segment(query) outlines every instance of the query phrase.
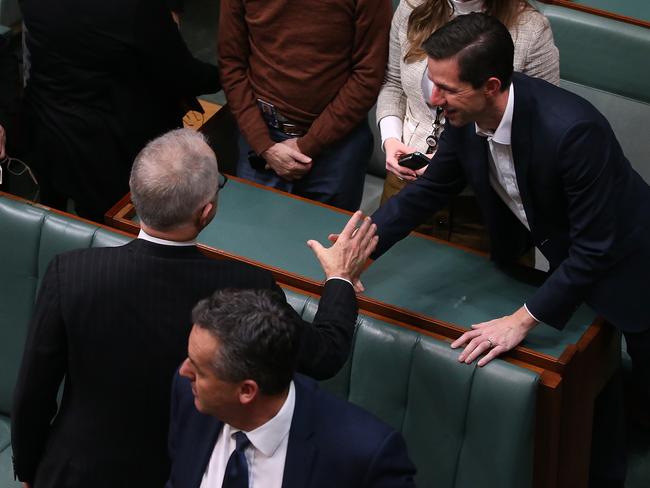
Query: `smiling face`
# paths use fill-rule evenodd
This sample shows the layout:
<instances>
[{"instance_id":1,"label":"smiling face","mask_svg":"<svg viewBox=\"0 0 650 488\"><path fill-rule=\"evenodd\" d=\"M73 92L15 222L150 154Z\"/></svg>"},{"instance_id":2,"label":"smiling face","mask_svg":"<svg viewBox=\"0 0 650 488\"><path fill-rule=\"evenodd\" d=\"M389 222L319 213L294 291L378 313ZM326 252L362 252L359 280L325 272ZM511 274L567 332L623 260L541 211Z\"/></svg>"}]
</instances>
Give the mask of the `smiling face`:
<instances>
[{"instance_id":1,"label":"smiling face","mask_svg":"<svg viewBox=\"0 0 650 488\"><path fill-rule=\"evenodd\" d=\"M458 63L456 57L439 60L428 58L428 66L427 75L433 83L433 87L429 101L431 105L443 107L444 115L451 125L455 127L461 127L469 123L478 122L485 117L489 109L489 91L485 85L475 89L470 83L460 80Z\"/></svg>"},{"instance_id":2,"label":"smiling face","mask_svg":"<svg viewBox=\"0 0 650 488\"><path fill-rule=\"evenodd\" d=\"M189 338L188 351L188 357L183 363L180 369L180 374L191 381L195 406L199 412L217 417L225 421L235 415L240 406L240 383L233 383L224 380L216 373L213 364L214 358L219 356L219 341L211 333L206 330L194 325Z\"/></svg>"}]
</instances>

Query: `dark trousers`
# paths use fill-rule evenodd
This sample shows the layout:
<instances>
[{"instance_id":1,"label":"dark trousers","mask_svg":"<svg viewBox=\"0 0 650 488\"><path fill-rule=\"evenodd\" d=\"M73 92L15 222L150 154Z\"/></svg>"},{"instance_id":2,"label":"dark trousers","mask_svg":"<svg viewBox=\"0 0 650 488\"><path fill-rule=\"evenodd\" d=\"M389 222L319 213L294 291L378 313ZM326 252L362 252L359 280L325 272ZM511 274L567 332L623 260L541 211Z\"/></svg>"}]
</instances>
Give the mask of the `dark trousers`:
<instances>
[{"instance_id":1,"label":"dark trousers","mask_svg":"<svg viewBox=\"0 0 650 488\"><path fill-rule=\"evenodd\" d=\"M373 137L366 119L354 129L342 139L328 147L313 159L311 171L299 180L290 182L278 177L274 170L258 171L251 167L248 160L250 146L241 134L239 138L239 158L237 168L237 176L300 196L355 212L359 207L362 199L366 168L373 149ZM270 127L269 131L272 139L277 142L291 138L279 130Z\"/></svg>"}]
</instances>

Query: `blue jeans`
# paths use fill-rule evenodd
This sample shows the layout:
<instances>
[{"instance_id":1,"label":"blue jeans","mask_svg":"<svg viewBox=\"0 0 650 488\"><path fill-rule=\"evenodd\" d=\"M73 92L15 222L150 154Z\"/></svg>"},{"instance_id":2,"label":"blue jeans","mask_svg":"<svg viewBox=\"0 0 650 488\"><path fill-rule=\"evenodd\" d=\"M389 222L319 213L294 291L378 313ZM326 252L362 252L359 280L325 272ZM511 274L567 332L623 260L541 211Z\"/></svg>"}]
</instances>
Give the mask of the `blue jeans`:
<instances>
[{"instance_id":1,"label":"blue jeans","mask_svg":"<svg viewBox=\"0 0 650 488\"><path fill-rule=\"evenodd\" d=\"M239 140L239 157L237 167L237 176L303 197L352 211L358 210L361 202L367 165L373 151L373 137L366 119L348 135L325 149L313 159L311 171L301 179L291 182L278 177L274 170L258 171L252 168L247 158L251 147L240 133ZM275 128L269 127L270 136L276 143L291 138Z\"/></svg>"}]
</instances>

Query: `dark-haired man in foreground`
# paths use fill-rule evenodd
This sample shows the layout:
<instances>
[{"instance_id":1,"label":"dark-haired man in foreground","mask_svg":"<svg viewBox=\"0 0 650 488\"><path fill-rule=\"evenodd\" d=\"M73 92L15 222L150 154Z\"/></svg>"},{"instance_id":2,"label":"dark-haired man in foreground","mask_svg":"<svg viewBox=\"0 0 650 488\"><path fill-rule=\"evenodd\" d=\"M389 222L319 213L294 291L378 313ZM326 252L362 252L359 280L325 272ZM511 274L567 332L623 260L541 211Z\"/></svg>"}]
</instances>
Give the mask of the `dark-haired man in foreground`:
<instances>
[{"instance_id":1,"label":"dark-haired man in foreground","mask_svg":"<svg viewBox=\"0 0 650 488\"><path fill-rule=\"evenodd\" d=\"M239 288L269 289L285 297L269 272L240 263L206 258L196 246L197 234L212 221L217 209L219 176L216 157L201 134L181 128L151 141L135 159L130 179L131 195L143 228L137 239L121 247L77 250L56 256L45 274L30 327L15 393L12 414L12 442L17 479L39 488L54 487L162 487L168 478L167 431L169 423L169 396L173 374L185 356L188 336L191 328L190 311L197 301L218 289ZM356 300L352 284L376 242L373 226L357 212L343 231L345 238L341 245L324 249L316 241L310 241L328 277L313 325L292 314L302 329L297 364L300 371L320 379L333 376L347 360L357 314ZM57 408L57 392L65 375L65 384L61 404Z\"/></svg>"},{"instance_id":2,"label":"dark-haired man in foreground","mask_svg":"<svg viewBox=\"0 0 650 488\"><path fill-rule=\"evenodd\" d=\"M284 302L267 290L233 292L219 291L198 303L192 313L194 325L189 339L188 356L175 379L173 387L169 446L173 465L167 488L302 488L413 487L414 468L408 458L405 444L401 435L360 408L320 390L315 381L293 373L299 344L300 326Z\"/></svg>"},{"instance_id":3,"label":"dark-haired man in foreground","mask_svg":"<svg viewBox=\"0 0 650 488\"><path fill-rule=\"evenodd\" d=\"M493 260L503 263L514 260L534 244L550 262L550 274L543 285L514 314L476 325L453 343L452 347L466 346L458 360L470 363L485 353L478 363L479 367L519 344L540 321L561 329L583 301L624 333L642 391L650 399L650 309L647 305L647 277L650 272L650 188L631 167L605 118L585 99L538 79L513 72L513 42L506 28L493 17L477 13L456 18L436 32L423 44L428 56L428 75L433 84L430 103L443 108L447 123L438 150L424 175L373 214L380 240L374 257L378 257L469 183L475 193L490 232Z\"/></svg>"}]
</instances>

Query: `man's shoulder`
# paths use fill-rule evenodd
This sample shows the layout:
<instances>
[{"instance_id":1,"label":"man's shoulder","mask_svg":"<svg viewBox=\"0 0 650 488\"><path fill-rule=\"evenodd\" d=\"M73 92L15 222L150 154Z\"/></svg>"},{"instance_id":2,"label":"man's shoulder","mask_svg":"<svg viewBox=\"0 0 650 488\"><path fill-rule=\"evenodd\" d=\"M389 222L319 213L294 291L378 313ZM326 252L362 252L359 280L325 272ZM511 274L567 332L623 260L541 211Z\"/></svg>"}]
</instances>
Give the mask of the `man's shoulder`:
<instances>
[{"instance_id":1,"label":"man's shoulder","mask_svg":"<svg viewBox=\"0 0 650 488\"><path fill-rule=\"evenodd\" d=\"M578 95L541 79L532 77L519 73L513 73L513 80L515 99L515 113L525 113L549 124L550 128L560 132L578 123L588 122L607 123L602 115L589 101Z\"/></svg>"},{"instance_id":2,"label":"man's shoulder","mask_svg":"<svg viewBox=\"0 0 650 488\"><path fill-rule=\"evenodd\" d=\"M78 249L65 252L56 256L60 267L90 270L105 266L115 270L117 265L123 266L127 269L137 268L149 265L158 267L163 266L182 267L188 270L200 270L202 274L224 277L232 281L232 286L237 286L241 281L244 285L250 280L263 283L274 282L272 275L269 271L248 264L233 260L213 259L206 256L194 246L187 246L179 247L156 244L140 239L136 239L121 246Z\"/></svg>"},{"instance_id":3,"label":"man's shoulder","mask_svg":"<svg viewBox=\"0 0 650 488\"><path fill-rule=\"evenodd\" d=\"M319 433L327 435L337 435L341 433L352 436L357 435L362 437L367 441L373 439L378 442L397 431L368 411L321 388L318 382L305 376L297 374L294 379L297 391L297 396L301 395L309 397L309 403L313 405L314 425Z\"/></svg>"}]
</instances>

